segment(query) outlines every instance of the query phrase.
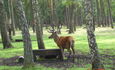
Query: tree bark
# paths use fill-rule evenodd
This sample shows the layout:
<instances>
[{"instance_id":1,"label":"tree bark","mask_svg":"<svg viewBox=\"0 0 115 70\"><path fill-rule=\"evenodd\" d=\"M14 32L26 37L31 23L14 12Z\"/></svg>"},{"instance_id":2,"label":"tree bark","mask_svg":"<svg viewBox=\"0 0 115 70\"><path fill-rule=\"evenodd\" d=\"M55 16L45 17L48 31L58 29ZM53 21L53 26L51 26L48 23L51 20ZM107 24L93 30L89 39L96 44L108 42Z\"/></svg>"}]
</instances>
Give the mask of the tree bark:
<instances>
[{"instance_id":1,"label":"tree bark","mask_svg":"<svg viewBox=\"0 0 115 70\"><path fill-rule=\"evenodd\" d=\"M24 68L27 68L33 66L34 64L33 56L32 47L30 36L28 28L27 20L25 16L25 11L24 13L23 5L21 0L16 0L16 11L19 22L21 26L22 34L23 39L24 43Z\"/></svg>"},{"instance_id":2,"label":"tree bark","mask_svg":"<svg viewBox=\"0 0 115 70\"><path fill-rule=\"evenodd\" d=\"M69 5L68 11L69 10L68 16L69 14L69 20L68 18L69 22L69 34L74 33L74 27L73 29L74 21L74 4L70 5Z\"/></svg>"},{"instance_id":3,"label":"tree bark","mask_svg":"<svg viewBox=\"0 0 115 70\"><path fill-rule=\"evenodd\" d=\"M101 61L100 56L98 50L98 46L96 42L95 33L94 35L95 29L95 25L93 21L93 12L92 5L93 1L92 3L93 0L85 0L85 13L86 17L85 15L87 29L87 36L89 45L90 51L92 58L92 70L100 69L104 69L104 67Z\"/></svg>"},{"instance_id":4,"label":"tree bark","mask_svg":"<svg viewBox=\"0 0 115 70\"><path fill-rule=\"evenodd\" d=\"M13 30L10 30L14 33L12 34L15 35L15 28L14 15L14 8L13 3L14 1L13 0L9 0L10 13L11 19L11 29Z\"/></svg>"},{"instance_id":5,"label":"tree bark","mask_svg":"<svg viewBox=\"0 0 115 70\"><path fill-rule=\"evenodd\" d=\"M98 22L96 22L99 28L101 26L100 21L100 13L99 4L99 0L96 0L96 4L97 12L96 18L97 20L96 21Z\"/></svg>"},{"instance_id":6,"label":"tree bark","mask_svg":"<svg viewBox=\"0 0 115 70\"><path fill-rule=\"evenodd\" d=\"M109 18L109 22L111 26L111 28L114 28L113 23L112 15L111 10L111 5L110 0L107 0L108 6L108 10Z\"/></svg>"},{"instance_id":7,"label":"tree bark","mask_svg":"<svg viewBox=\"0 0 115 70\"><path fill-rule=\"evenodd\" d=\"M102 25L104 27L105 27L107 23L106 24L106 19L105 8L104 1L102 0L100 0L100 6L101 4L100 9L101 15L100 13L101 17L100 15L101 19L100 17Z\"/></svg>"},{"instance_id":8,"label":"tree bark","mask_svg":"<svg viewBox=\"0 0 115 70\"><path fill-rule=\"evenodd\" d=\"M35 26L34 17L33 19L34 15L32 5L32 0L30 0L30 6L31 18L31 22L30 22L32 26L33 33L35 33L36 29L35 31Z\"/></svg>"},{"instance_id":9,"label":"tree bark","mask_svg":"<svg viewBox=\"0 0 115 70\"><path fill-rule=\"evenodd\" d=\"M3 49L10 48L12 48L13 47L9 38L9 35L7 33L7 28L5 20L6 22L6 14L5 10L3 6L3 0L0 0L0 28L1 32L0 30L2 39L3 45Z\"/></svg>"},{"instance_id":10,"label":"tree bark","mask_svg":"<svg viewBox=\"0 0 115 70\"><path fill-rule=\"evenodd\" d=\"M10 0L4 0L4 7L7 15L6 22L7 20L6 26L7 24L7 29L9 36L10 40L12 40L12 32L11 21L12 23L11 14L11 7Z\"/></svg>"},{"instance_id":11,"label":"tree bark","mask_svg":"<svg viewBox=\"0 0 115 70\"><path fill-rule=\"evenodd\" d=\"M42 23L40 19L41 19L40 14L41 10L40 12L39 4L38 0L33 0L32 3L33 1L32 5L33 9L34 19L36 26L36 33L38 46L39 49L45 49L45 46L43 41L42 32L42 28L41 30L42 24L40 23Z\"/></svg>"}]
</instances>

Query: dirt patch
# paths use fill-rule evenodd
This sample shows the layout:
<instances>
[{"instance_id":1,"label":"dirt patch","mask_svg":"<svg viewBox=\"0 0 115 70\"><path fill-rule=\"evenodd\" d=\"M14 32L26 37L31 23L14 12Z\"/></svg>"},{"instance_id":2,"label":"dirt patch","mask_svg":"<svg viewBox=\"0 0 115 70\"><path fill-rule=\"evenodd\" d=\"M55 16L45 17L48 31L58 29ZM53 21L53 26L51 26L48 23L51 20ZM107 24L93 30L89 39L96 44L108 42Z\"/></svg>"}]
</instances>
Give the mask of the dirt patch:
<instances>
[{"instance_id":1,"label":"dirt patch","mask_svg":"<svg viewBox=\"0 0 115 70\"><path fill-rule=\"evenodd\" d=\"M48 67L53 67L60 68L58 67L64 68L62 67L67 68L69 68L74 66L75 65L79 66L80 67L85 67L85 64L87 64L90 62L88 61L90 58L86 56L88 55L79 55L81 54L77 55L79 54L75 55L75 62L73 63L72 59L72 55L71 58L67 59L64 60L64 61L52 59L48 60L44 60L38 61L35 63L38 64ZM5 59L0 59L1 63L0 61L0 65L14 66L19 66L23 65L23 64L18 63L18 57L20 56L17 56L13 57ZM68 57L68 53L64 53L65 57L67 58ZM84 64L81 64L81 62L84 63ZM85 61L84 62L84 60L85 60ZM86 62L86 60L87 60L87 61Z\"/></svg>"},{"instance_id":2,"label":"dirt patch","mask_svg":"<svg viewBox=\"0 0 115 70\"><path fill-rule=\"evenodd\" d=\"M74 66L80 67L84 68L86 65L91 63L91 56L89 55L80 54L76 54L75 57L75 61L73 64L72 59L64 60L65 61L57 60L47 60L37 61L36 64L38 64L42 65L46 67L50 67L61 68L65 68L63 69L68 68L70 68ZM19 56L15 56L15 57L4 59L5 58L0 58L0 65L4 66L2 65L13 66L20 66L24 64L18 63L18 61L17 61ZM108 68L111 68L113 67L113 63L112 63L115 57L115 56L111 55L102 54L101 56L102 60L102 61L104 64L105 65L110 65L112 66ZM68 53L63 54L65 55L66 58L68 55ZM106 62L109 61L111 62Z\"/></svg>"},{"instance_id":3,"label":"dirt patch","mask_svg":"<svg viewBox=\"0 0 115 70\"><path fill-rule=\"evenodd\" d=\"M0 58L0 65L3 65L2 60L3 62L4 58Z\"/></svg>"},{"instance_id":4,"label":"dirt patch","mask_svg":"<svg viewBox=\"0 0 115 70\"><path fill-rule=\"evenodd\" d=\"M10 66L19 65L17 62L17 60L19 56L14 56L16 57L6 58L0 58L0 65L6 65Z\"/></svg>"}]
</instances>

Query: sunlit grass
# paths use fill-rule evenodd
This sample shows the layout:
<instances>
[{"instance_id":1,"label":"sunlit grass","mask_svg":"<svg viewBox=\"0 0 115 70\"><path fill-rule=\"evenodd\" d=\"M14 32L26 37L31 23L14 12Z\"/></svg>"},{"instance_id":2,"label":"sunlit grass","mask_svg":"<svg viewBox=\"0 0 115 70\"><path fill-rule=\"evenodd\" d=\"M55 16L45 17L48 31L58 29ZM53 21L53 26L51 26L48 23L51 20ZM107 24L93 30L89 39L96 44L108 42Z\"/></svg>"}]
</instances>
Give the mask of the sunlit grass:
<instances>
[{"instance_id":1,"label":"sunlit grass","mask_svg":"<svg viewBox=\"0 0 115 70\"><path fill-rule=\"evenodd\" d=\"M107 28L96 28L95 35L96 35L96 39L98 46L100 54L106 54L115 55L115 51L114 53L115 49L115 29ZM66 31L66 29L62 29L62 34L58 36L67 36L69 35L74 37L75 43L75 48L76 52L79 52L83 54L87 54L89 53L89 49L88 45L87 36L86 29L80 28L78 28L76 32L73 34L68 34ZM1 49L3 48L2 43L0 43L0 58L7 58L15 56L22 56L23 54L23 43L21 42L12 42L12 43L14 47L15 48L5 49ZM50 32L49 34L44 28L44 32L43 39L45 44L45 48L47 49L51 49L58 48L56 44L53 40L54 39L48 39L48 36L50 36ZM36 38L35 36L36 34L31 31L30 30L32 42L32 48L34 49L38 49L37 44ZM10 68L7 66L6 67L5 65L6 70L19 70L21 69L21 66L17 66L9 67L12 69L8 69ZM13 36L14 41L16 39L22 39L21 34L21 33L19 30L17 33L16 31L16 36ZM81 68L74 67L67 69L68 70L86 70L85 68ZM59 70L55 68L56 69L48 68L48 69L44 67L40 66L40 70ZM0 70L1 70L5 67L4 66L0 66ZM39 67L35 67L34 70L38 70L37 68ZM87 65L86 67L88 67ZM1 38L0 40L1 41Z\"/></svg>"},{"instance_id":2,"label":"sunlit grass","mask_svg":"<svg viewBox=\"0 0 115 70\"><path fill-rule=\"evenodd\" d=\"M37 65L31 68L23 69L22 68L22 66L0 66L0 70L65 70L64 68L59 68L61 69L57 68L51 67L53 68L49 67L45 67L40 65ZM86 69L92 68L88 65L86 66L89 66L89 68L79 68L75 66L71 68L67 68L66 70L88 70Z\"/></svg>"},{"instance_id":3,"label":"sunlit grass","mask_svg":"<svg viewBox=\"0 0 115 70\"><path fill-rule=\"evenodd\" d=\"M111 52L113 50L115 50L115 42L114 44L115 40L115 36L114 38L115 34L115 29L107 28L96 28L95 35L96 35L96 39L99 49L99 50L102 54L107 52L104 51L107 49L111 50L108 54L115 54L115 53ZM86 29L78 28L76 32L73 34L68 34L66 31L66 29L62 29L62 34L59 36L67 36L69 35L74 37L75 42L75 46L76 52L77 50L82 52L83 53L87 53L85 54L89 53L89 49L87 40L87 36ZM5 57L5 58L14 56L19 55L23 55L23 43L21 42L14 42L12 43L14 47L14 48L7 49L3 50L2 48L3 47L1 42L0 44L0 57ZM56 44L53 40L54 39L48 39L48 36L51 34L49 33L44 29L44 33L43 37L46 49L51 49L58 48ZM37 35L31 31L30 30L32 42L32 48L34 49L38 49L35 35ZM21 34L21 33L19 30L17 33L16 31L16 36L13 37L13 39L22 39ZM7 56L6 55L6 54L11 54Z\"/></svg>"},{"instance_id":4,"label":"sunlit grass","mask_svg":"<svg viewBox=\"0 0 115 70\"><path fill-rule=\"evenodd\" d=\"M22 69L22 66L0 66L0 70L59 70L56 68L45 67L40 65L36 65L35 67L24 69Z\"/></svg>"}]
</instances>

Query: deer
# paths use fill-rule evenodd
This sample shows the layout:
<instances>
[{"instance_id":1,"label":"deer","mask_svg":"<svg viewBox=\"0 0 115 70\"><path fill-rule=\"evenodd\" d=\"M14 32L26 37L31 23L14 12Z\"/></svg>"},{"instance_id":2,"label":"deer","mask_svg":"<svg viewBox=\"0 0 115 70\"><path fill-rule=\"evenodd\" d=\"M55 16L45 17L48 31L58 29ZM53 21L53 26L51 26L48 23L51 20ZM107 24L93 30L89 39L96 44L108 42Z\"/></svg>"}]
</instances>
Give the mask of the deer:
<instances>
[{"instance_id":1,"label":"deer","mask_svg":"<svg viewBox=\"0 0 115 70\"><path fill-rule=\"evenodd\" d=\"M54 39L54 41L60 49L64 52L64 48L65 50L66 48L69 53L69 54L68 58L70 58L71 53L73 53L73 57L75 55L74 44L75 41L74 40L72 36L58 36L57 32L52 30L51 30L47 32L52 33L49 37L49 39ZM74 59L74 57L72 58ZM71 51L72 51L73 52L71 52Z\"/></svg>"}]
</instances>

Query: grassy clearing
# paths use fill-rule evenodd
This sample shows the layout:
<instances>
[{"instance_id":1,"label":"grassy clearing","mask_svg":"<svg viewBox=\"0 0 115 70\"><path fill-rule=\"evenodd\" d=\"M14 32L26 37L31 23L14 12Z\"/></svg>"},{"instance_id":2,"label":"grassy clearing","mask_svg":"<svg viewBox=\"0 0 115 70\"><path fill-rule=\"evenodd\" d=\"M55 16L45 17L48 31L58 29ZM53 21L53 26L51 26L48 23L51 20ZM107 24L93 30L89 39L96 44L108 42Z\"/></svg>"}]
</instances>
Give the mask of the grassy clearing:
<instances>
[{"instance_id":1,"label":"grassy clearing","mask_svg":"<svg viewBox=\"0 0 115 70\"><path fill-rule=\"evenodd\" d=\"M96 33L96 38L99 49L100 54L106 54L115 55L115 51L114 53L115 49L115 29L107 28L96 28L95 35ZM65 29L62 29L62 34L59 36L65 36L69 35L74 37L75 41L75 50L79 52L77 53L87 54L89 53L89 49L88 45L87 38L86 30L81 28L78 28L76 32L74 33L76 34L68 34ZM23 43L21 42L14 42L12 43L14 47L14 48L7 49L3 50L2 48L2 46L3 48L2 43L0 43L0 58L7 58L15 56L22 56L23 54ZM52 39L48 39L48 36L51 34L49 33L44 29L44 35L43 37L46 48L47 49L49 49L58 48L54 41ZM3 69L8 70L20 70L21 68L21 66L16 66L10 67L10 69L9 68L9 66L0 66L0 70L5 70ZM41 66L38 67L40 68L36 67L33 69L30 70L39 70L37 69L44 70L60 70L55 68L54 69ZM15 39L19 39L23 38L21 36L21 32L19 31L15 34L17 35L12 38ZM72 68L67 69L69 70L85 70L87 69L83 68L72 67ZM37 49L38 47L37 48L37 43L36 41L32 41L32 47L33 49ZM34 40L36 40L35 33L32 33L32 31L30 31L31 35L31 39ZM86 67L88 67L87 65ZM109 70L108 68L107 70ZM0 40L1 41L1 38Z\"/></svg>"},{"instance_id":2,"label":"grassy clearing","mask_svg":"<svg viewBox=\"0 0 115 70\"><path fill-rule=\"evenodd\" d=\"M61 69L58 69L58 68L49 68L49 67L40 66L40 65L36 66L32 68L28 68L28 69L26 69L26 70L65 70L62 68ZM0 66L0 70L25 70L25 69L22 69L22 66L10 66L10 67L9 66ZM70 68L66 70L87 70L87 68L77 68L77 67ZM39 67L38 67L39 66Z\"/></svg>"},{"instance_id":3,"label":"grassy clearing","mask_svg":"<svg viewBox=\"0 0 115 70\"><path fill-rule=\"evenodd\" d=\"M31 68L27 68L26 70L57 70L59 69L46 67L38 65L36 66ZM0 66L0 70L25 70L25 69L22 69L22 66L10 66L10 69L9 68L9 66ZM39 66L39 67L38 68L38 66Z\"/></svg>"}]
</instances>

